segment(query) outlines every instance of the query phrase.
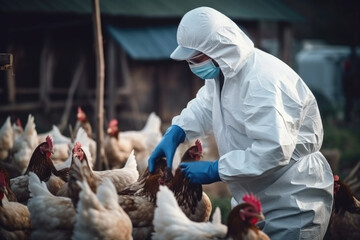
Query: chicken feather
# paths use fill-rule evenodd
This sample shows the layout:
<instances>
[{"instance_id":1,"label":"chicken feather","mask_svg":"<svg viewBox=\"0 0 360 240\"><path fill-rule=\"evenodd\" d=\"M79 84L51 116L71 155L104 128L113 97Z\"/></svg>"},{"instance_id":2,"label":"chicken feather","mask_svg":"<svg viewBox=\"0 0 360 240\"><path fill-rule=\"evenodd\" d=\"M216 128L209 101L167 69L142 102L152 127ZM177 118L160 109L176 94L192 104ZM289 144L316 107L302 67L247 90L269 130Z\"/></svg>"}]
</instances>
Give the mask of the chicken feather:
<instances>
[{"instance_id":1,"label":"chicken feather","mask_svg":"<svg viewBox=\"0 0 360 240\"><path fill-rule=\"evenodd\" d=\"M0 129L0 161L8 158L10 150L13 148L14 140L14 136L13 129L11 125L10 116L9 116L4 123Z\"/></svg>"},{"instance_id":2,"label":"chicken feather","mask_svg":"<svg viewBox=\"0 0 360 240\"><path fill-rule=\"evenodd\" d=\"M14 156L13 157L12 161L13 163L23 175L29 163L32 154L35 149L38 145L36 126L34 120L34 118L30 113L28 117L27 123L23 132L16 140L15 138L14 144L12 150Z\"/></svg>"},{"instance_id":3,"label":"chicken feather","mask_svg":"<svg viewBox=\"0 0 360 240\"><path fill-rule=\"evenodd\" d=\"M117 192L111 180L106 177L97 189L97 194L95 195L88 185L86 181L78 182L81 189L77 209L76 222L72 239L74 240L101 239L121 239L128 240L132 239L132 224L129 217L119 205L117 201Z\"/></svg>"},{"instance_id":4,"label":"chicken feather","mask_svg":"<svg viewBox=\"0 0 360 240\"><path fill-rule=\"evenodd\" d=\"M227 226L221 223L221 216L220 209L217 207L214 213L212 222L201 222L199 223L191 221L184 213L179 206L173 192L165 186L160 186L160 190L157 194L157 206L155 210L153 223L155 232L152 235L152 239L157 240L166 239L183 240L187 239L202 240L207 240L214 239L217 237L222 238L226 236L227 230Z\"/></svg>"},{"instance_id":5,"label":"chicken feather","mask_svg":"<svg viewBox=\"0 0 360 240\"><path fill-rule=\"evenodd\" d=\"M9 180L5 170L3 168L0 172L0 239L28 239L28 235L30 234L32 228L30 222L30 214L28 209L26 206L15 201L17 199L13 199L10 202L8 198L13 198L13 195L11 193L11 189L9 184Z\"/></svg>"},{"instance_id":6,"label":"chicken feather","mask_svg":"<svg viewBox=\"0 0 360 240\"><path fill-rule=\"evenodd\" d=\"M117 119L110 120L108 128L108 134L105 138L105 153L110 164L113 168L122 167L126 159L127 158L123 157L128 155L129 151L134 150L135 152L139 172L141 173L145 170L148 165L147 161L151 153L154 149L161 139L162 135L161 130L161 120L153 111L149 116L146 122L144 127L138 131L133 130L127 131L120 131L118 125Z\"/></svg>"},{"instance_id":7,"label":"chicken feather","mask_svg":"<svg viewBox=\"0 0 360 240\"><path fill-rule=\"evenodd\" d=\"M37 175L32 172L29 172L29 189L31 197L28 202L28 206L30 213L30 219L34 229L31 235L31 239L70 239L75 222L75 211L71 199L66 197L58 197L51 194L47 188L45 183L40 181Z\"/></svg>"}]
</instances>

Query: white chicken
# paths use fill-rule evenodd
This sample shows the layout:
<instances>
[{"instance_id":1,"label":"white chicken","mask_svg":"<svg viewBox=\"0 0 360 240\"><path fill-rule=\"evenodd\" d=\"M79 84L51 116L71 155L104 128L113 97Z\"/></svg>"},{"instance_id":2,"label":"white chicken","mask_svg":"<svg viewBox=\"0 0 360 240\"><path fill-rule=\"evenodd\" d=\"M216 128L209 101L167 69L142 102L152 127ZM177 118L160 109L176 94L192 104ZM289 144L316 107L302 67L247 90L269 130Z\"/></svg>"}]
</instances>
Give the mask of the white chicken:
<instances>
[{"instance_id":1,"label":"white chicken","mask_svg":"<svg viewBox=\"0 0 360 240\"><path fill-rule=\"evenodd\" d=\"M51 130L45 133L40 133L38 134L39 144L45 141L46 137L49 135L51 135L53 139L54 143L54 145L59 144L65 143L66 144L70 144L71 142L71 138L64 135L60 132L59 128L55 125L53 125Z\"/></svg>"},{"instance_id":2,"label":"white chicken","mask_svg":"<svg viewBox=\"0 0 360 240\"><path fill-rule=\"evenodd\" d=\"M93 192L86 181L78 182L81 189L77 206L76 222L73 233L72 240L104 239L115 239L132 240L132 224L129 217L123 209L119 206L117 199L117 192L112 182L107 178L105 178L102 183L98 186L96 196Z\"/></svg>"},{"instance_id":3,"label":"white chicken","mask_svg":"<svg viewBox=\"0 0 360 240\"><path fill-rule=\"evenodd\" d=\"M162 137L161 128L161 120L153 111L149 116L144 127L138 131L119 131L118 123L116 119L113 119L109 124L108 135L105 141L105 152L107 156L110 163L114 165L121 165L124 161L124 157L119 154L119 150L121 152L129 151L129 149L134 149L139 171L141 174L146 169L148 165L147 161L151 153L160 141ZM130 141L131 146L132 147L128 146Z\"/></svg>"},{"instance_id":4,"label":"white chicken","mask_svg":"<svg viewBox=\"0 0 360 240\"><path fill-rule=\"evenodd\" d=\"M12 151L14 155L12 160L12 164L23 174L25 171L27 167L33 152L38 145L38 140L35 122L34 123L34 118L30 113L28 117L27 123L23 132L17 139L15 139Z\"/></svg>"},{"instance_id":5,"label":"white chicken","mask_svg":"<svg viewBox=\"0 0 360 240\"><path fill-rule=\"evenodd\" d=\"M84 129L87 134L89 138L93 138L92 127L88 119L86 114L79 105L78 107L77 112L77 119L74 129L75 127L75 133L77 133L77 132L80 127Z\"/></svg>"},{"instance_id":6,"label":"white chicken","mask_svg":"<svg viewBox=\"0 0 360 240\"><path fill-rule=\"evenodd\" d=\"M228 215L227 226L221 224L220 211L214 213L212 222L196 222L192 221L183 213L176 200L172 191L165 186L160 186L159 192L157 194L157 206L155 210L153 223L155 232L152 235L154 239L181 240L179 239L199 240L224 239L231 240L236 239L259 240L270 240L270 238L255 225L258 220L264 220L260 202L253 194L247 194L242 198L243 202L234 207Z\"/></svg>"},{"instance_id":7,"label":"white chicken","mask_svg":"<svg viewBox=\"0 0 360 240\"><path fill-rule=\"evenodd\" d=\"M72 234L75 221L75 217L76 213L70 198L64 197L58 197L51 194L47 188L45 183L40 181L37 175L30 171L29 176L29 189L31 197L28 202L28 208L30 212L30 217L31 223L34 229L31 235L31 239L48 239L57 240L70 239Z\"/></svg>"},{"instance_id":8,"label":"white chicken","mask_svg":"<svg viewBox=\"0 0 360 240\"><path fill-rule=\"evenodd\" d=\"M172 191L167 186L160 186L157 196L156 204L157 206L155 210L153 222L155 233L154 231L152 239L189 239L206 240L225 237L227 232L227 226L221 223L221 215L220 210L217 206L212 218L212 222L200 222L200 223L191 221L183 212L179 206Z\"/></svg>"},{"instance_id":9,"label":"white chicken","mask_svg":"<svg viewBox=\"0 0 360 240\"><path fill-rule=\"evenodd\" d=\"M128 155L133 149L133 145L131 141L125 138L119 138L118 122L116 119L112 119L109 123L107 131L107 135L105 136L104 143L104 149L106 157L107 160L111 169L120 168L124 166Z\"/></svg>"},{"instance_id":10,"label":"white chicken","mask_svg":"<svg viewBox=\"0 0 360 240\"><path fill-rule=\"evenodd\" d=\"M87 148L82 146L78 141L74 146L73 153L73 157L71 165L69 172L70 178L69 182L63 186L60 190L57 195L62 196L69 196L74 199L78 196L73 196L69 195L69 188L72 189L75 195L78 195L78 187L75 181L78 180L82 180L82 175L80 172L81 161L87 163L84 165L87 169L86 172L89 172L89 176L87 179L88 183L96 189L96 188L105 178L109 178L113 183L117 191L120 191L137 180L139 176L136 161L133 150L130 154L126 163L124 167L120 169L107 170L103 171L93 171L90 166L88 158L89 152Z\"/></svg>"},{"instance_id":11,"label":"white chicken","mask_svg":"<svg viewBox=\"0 0 360 240\"><path fill-rule=\"evenodd\" d=\"M20 120L18 117L17 119L12 125L13 131L14 141L19 137L20 137L24 130Z\"/></svg>"},{"instance_id":12,"label":"white chicken","mask_svg":"<svg viewBox=\"0 0 360 240\"><path fill-rule=\"evenodd\" d=\"M9 155L9 151L12 149L14 142L14 136L13 129L11 125L10 116L9 116L4 123L0 129L0 161L3 160L7 159Z\"/></svg>"},{"instance_id":13,"label":"white chicken","mask_svg":"<svg viewBox=\"0 0 360 240\"><path fill-rule=\"evenodd\" d=\"M72 154L71 149L73 149L74 146L76 142L80 142L85 148L90 149L90 142L93 141L93 140L89 138L83 128L80 127L77 132L76 138L75 139L73 144L72 142L69 146L71 147L69 154L65 161L60 160L58 159L54 159L52 158L53 161L56 169L59 170L70 167L72 159ZM88 159L90 167L92 168L94 163L95 163L92 156L92 153L89 153Z\"/></svg>"}]
</instances>

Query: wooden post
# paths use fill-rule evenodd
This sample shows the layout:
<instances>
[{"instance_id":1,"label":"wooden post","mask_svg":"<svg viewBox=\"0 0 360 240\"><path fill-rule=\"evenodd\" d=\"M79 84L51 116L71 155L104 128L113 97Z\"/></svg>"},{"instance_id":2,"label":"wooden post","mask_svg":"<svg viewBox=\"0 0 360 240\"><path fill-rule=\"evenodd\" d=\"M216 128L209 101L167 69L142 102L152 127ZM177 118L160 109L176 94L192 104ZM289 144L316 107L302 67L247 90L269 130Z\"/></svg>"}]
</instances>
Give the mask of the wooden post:
<instances>
[{"instance_id":1,"label":"wooden post","mask_svg":"<svg viewBox=\"0 0 360 240\"><path fill-rule=\"evenodd\" d=\"M96 151L96 157L95 170L101 170L103 161L107 170L108 166L105 156L103 143L104 139L103 121L104 91L104 85L105 73L103 46L101 24L99 0L92 0L93 14L94 36L95 42L96 64L97 83L96 96L96 122L95 126L96 132L96 142L97 146Z\"/></svg>"},{"instance_id":2,"label":"wooden post","mask_svg":"<svg viewBox=\"0 0 360 240\"><path fill-rule=\"evenodd\" d=\"M9 53L0 53L0 70L6 70L7 89L8 97L8 103L10 104L14 104L15 102L15 94L16 96L15 90L16 90L15 86L15 82L13 68L13 55Z\"/></svg>"}]
</instances>

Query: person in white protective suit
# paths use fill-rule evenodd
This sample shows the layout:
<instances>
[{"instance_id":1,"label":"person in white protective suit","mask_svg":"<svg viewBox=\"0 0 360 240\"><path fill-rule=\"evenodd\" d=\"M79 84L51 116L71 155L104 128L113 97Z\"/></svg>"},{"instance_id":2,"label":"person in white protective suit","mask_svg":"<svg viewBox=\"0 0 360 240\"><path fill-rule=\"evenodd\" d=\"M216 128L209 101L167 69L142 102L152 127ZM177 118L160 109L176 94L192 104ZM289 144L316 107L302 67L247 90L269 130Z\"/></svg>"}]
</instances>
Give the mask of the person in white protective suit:
<instances>
[{"instance_id":1,"label":"person in white protective suit","mask_svg":"<svg viewBox=\"0 0 360 240\"><path fill-rule=\"evenodd\" d=\"M259 227L272 239L323 239L328 225L333 199L333 175L328 163L319 151L323 138L323 127L316 99L301 78L288 66L280 60L254 47L253 43L235 23L223 14L209 7L200 7L190 11L184 15L178 27L177 36L178 46L170 57L176 60L187 60L193 73L205 80L205 84L198 92L196 96L178 116L174 117L170 126L148 160L150 172L154 171L154 165L157 159L166 156L167 164L171 169L174 152L180 143L213 133L217 143L220 159L216 161L199 161L180 164L182 171L192 182L204 184L222 181L228 184L233 197L231 203L233 207L241 202L242 196L250 191L260 198L266 220L259 223Z\"/></svg>"}]
</instances>

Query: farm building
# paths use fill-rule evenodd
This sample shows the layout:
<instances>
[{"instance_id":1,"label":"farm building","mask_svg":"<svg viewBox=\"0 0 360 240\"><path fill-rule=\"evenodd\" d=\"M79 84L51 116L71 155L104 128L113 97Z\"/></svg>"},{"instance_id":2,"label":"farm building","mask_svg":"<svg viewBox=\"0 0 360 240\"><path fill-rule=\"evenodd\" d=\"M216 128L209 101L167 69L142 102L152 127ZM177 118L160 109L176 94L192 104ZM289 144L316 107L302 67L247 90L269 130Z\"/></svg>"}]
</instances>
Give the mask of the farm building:
<instances>
[{"instance_id":1,"label":"farm building","mask_svg":"<svg viewBox=\"0 0 360 240\"><path fill-rule=\"evenodd\" d=\"M291 54L292 34L292 23L303 19L296 12L276 0L263 0L187 1L140 0L136 1L124 0L119 1L101 0L100 5L105 58L105 123L112 118L118 118L124 129L141 127L150 112L155 112L162 118L164 125L168 124L173 116L179 113L189 100L193 98L203 82L192 74L185 62L175 62L168 57L176 46L176 30L181 18L187 11L196 7L206 5L221 11L239 24L248 34L258 48L263 48L260 44L262 39L269 37L277 39L280 47L279 57L289 63ZM0 20L1 24L0 53L8 53L12 55L12 63L10 69L0 72L0 122L4 122L7 115L25 120L29 112L34 113L39 131L50 129L52 124L57 124L64 130L68 123L75 123L76 107L81 105L90 116L94 116L96 82L94 44L91 0L69 1L56 0L52 1L36 0L4 0L0 6Z\"/></svg>"}]
</instances>

